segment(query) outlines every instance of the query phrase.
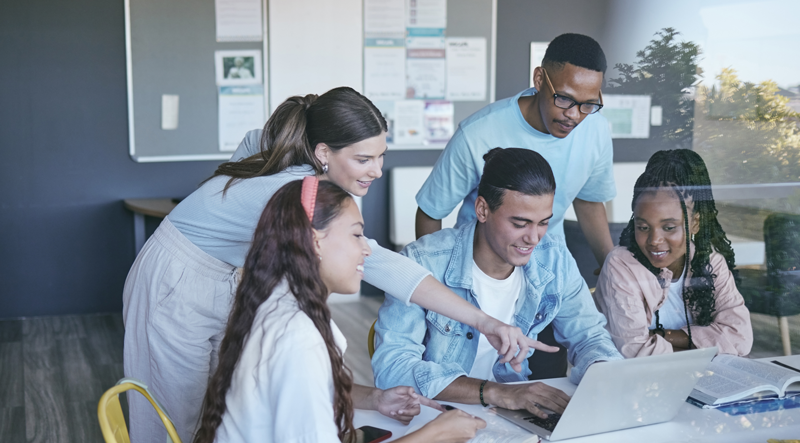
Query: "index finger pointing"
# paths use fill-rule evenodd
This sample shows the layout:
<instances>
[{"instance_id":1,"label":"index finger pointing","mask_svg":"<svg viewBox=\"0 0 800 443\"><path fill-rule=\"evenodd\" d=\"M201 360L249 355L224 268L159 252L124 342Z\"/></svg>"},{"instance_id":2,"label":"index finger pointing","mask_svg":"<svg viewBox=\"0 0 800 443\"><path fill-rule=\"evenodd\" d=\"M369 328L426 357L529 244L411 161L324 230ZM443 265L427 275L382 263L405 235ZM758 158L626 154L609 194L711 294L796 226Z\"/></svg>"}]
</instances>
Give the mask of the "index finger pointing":
<instances>
[{"instance_id":1,"label":"index finger pointing","mask_svg":"<svg viewBox=\"0 0 800 443\"><path fill-rule=\"evenodd\" d=\"M419 400L420 404L424 405L443 412L445 411L441 404L424 396L419 395Z\"/></svg>"}]
</instances>

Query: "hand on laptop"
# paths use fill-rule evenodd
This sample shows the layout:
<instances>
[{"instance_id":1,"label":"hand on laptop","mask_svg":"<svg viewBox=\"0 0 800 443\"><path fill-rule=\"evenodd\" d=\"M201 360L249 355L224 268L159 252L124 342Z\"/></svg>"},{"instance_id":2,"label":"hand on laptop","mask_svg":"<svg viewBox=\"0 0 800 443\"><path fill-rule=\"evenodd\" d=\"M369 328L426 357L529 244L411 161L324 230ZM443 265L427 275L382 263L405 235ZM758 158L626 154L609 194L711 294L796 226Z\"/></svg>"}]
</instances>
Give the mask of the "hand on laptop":
<instances>
[{"instance_id":1,"label":"hand on laptop","mask_svg":"<svg viewBox=\"0 0 800 443\"><path fill-rule=\"evenodd\" d=\"M498 354L504 356L498 361L501 363L509 363L516 372L522 371L522 363L528 356L528 350L531 348L541 351L548 352L558 352L558 347L550 346L528 337L522 332L520 328L508 325L488 315L484 315L485 318L479 323L478 330L485 335L491 345L498 350Z\"/></svg>"},{"instance_id":2,"label":"hand on laptop","mask_svg":"<svg viewBox=\"0 0 800 443\"><path fill-rule=\"evenodd\" d=\"M375 389L375 403L376 408L381 414L399 421L404 424L408 424L414 417L420 413L420 405L425 405L440 411L444 411L443 407L437 402L429 399L416 393L412 387L406 386L401 386L384 390Z\"/></svg>"},{"instance_id":3,"label":"hand on laptop","mask_svg":"<svg viewBox=\"0 0 800 443\"><path fill-rule=\"evenodd\" d=\"M486 401L506 409L517 410L526 410L542 418L547 418L548 414L541 409L545 408L559 414L563 413L570 400L569 396L562 391L540 382L535 383L513 384L487 383L485 391Z\"/></svg>"}]
</instances>

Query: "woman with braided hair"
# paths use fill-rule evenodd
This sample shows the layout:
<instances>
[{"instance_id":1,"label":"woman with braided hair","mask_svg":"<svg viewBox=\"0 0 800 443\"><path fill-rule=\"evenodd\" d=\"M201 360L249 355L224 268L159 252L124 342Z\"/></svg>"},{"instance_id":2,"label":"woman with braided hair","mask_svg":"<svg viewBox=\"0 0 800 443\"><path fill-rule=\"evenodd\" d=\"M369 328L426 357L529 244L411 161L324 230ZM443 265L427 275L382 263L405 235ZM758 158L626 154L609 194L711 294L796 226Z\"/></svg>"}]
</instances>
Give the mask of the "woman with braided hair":
<instances>
[{"instance_id":1,"label":"woman with braided hair","mask_svg":"<svg viewBox=\"0 0 800 443\"><path fill-rule=\"evenodd\" d=\"M702 158L691 150L679 149L660 151L653 155L635 185L632 204L633 216L620 237L620 245L609 254L600 275L595 294L598 307L608 318L607 327L618 349L627 358L660 354L689 349L717 346L720 354L749 355L753 340L749 312L737 288L734 255L731 245L718 221L709 176Z\"/></svg>"}]
</instances>

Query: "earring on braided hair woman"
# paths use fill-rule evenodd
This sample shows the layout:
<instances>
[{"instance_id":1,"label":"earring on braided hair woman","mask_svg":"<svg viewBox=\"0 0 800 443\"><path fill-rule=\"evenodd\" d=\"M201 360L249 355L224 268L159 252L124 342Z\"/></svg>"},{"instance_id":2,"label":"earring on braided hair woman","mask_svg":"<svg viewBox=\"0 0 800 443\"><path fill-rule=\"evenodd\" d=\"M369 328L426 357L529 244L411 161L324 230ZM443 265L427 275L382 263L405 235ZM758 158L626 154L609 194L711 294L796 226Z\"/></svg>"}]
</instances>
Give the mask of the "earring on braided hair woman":
<instances>
[{"instance_id":1,"label":"earring on braided hair woman","mask_svg":"<svg viewBox=\"0 0 800 443\"><path fill-rule=\"evenodd\" d=\"M709 175L702 158L692 150L679 150L658 151L652 156L635 185L632 206L633 216L620 236L620 245L610 253L599 278L595 296L599 308L608 318L608 328L620 352L626 357L631 357L665 353L687 349L717 346L720 353L748 355L753 341L749 313L738 290L734 253L730 242L718 221Z\"/></svg>"}]
</instances>

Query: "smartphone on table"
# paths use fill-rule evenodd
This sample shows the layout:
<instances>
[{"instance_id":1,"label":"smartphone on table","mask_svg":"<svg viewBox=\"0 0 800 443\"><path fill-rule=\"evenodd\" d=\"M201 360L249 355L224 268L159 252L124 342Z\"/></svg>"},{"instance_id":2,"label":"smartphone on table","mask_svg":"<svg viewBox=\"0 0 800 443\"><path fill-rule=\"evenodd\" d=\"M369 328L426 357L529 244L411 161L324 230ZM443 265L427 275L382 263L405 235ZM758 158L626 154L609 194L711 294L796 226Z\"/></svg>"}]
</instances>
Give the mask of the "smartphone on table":
<instances>
[{"instance_id":1,"label":"smartphone on table","mask_svg":"<svg viewBox=\"0 0 800 443\"><path fill-rule=\"evenodd\" d=\"M359 443L377 443L382 442L390 438L392 435L391 431L386 430L370 426L362 426L356 429L356 441Z\"/></svg>"}]
</instances>

